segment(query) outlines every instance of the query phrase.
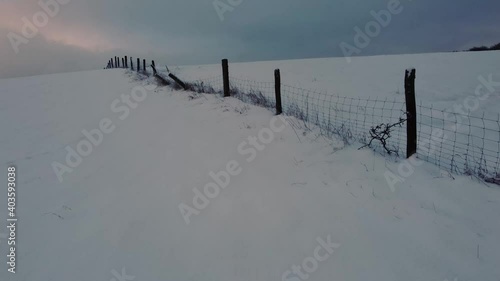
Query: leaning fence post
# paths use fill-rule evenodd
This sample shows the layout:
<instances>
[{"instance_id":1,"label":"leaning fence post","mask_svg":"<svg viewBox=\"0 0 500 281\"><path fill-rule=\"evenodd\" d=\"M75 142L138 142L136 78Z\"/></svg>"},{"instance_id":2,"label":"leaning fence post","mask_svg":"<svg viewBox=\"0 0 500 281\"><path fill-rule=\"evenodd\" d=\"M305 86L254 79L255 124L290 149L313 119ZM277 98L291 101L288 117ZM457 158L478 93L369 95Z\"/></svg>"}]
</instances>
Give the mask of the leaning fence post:
<instances>
[{"instance_id":1,"label":"leaning fence post","mask_svg":"<svg viewBox=\"0 0 500 281\"><path fill-rule=\"evenodd\" d=\"M178 77L171 73L170 73L167 75L171 78L179 85L185 90L187 90L187 87L185 83L178 78Z\"/></svg>"},{"instance_id":2,"label":"leaning fence post","mask_svg":"<svg viewBox=\"0 0 500 281\"><path fill-rule=\"evenodd\" d=\"M223 59L222 61L223 79L224 97L229 97L230 95L230 91L229 76L228 61L227 59Z\"/></svg>"},{"instance_id":3,"label":"leaning fence post","mask_svg":"<svg viewBox=\"0 0 500 281\"><path fill-rule=\"evenodd\" d=\"M141 71L140 70L140 58L137 58L137 72Z\"/></svg>"},{"instance_id":4,"label":"leaning fence post","mask_svg":"<svg viewBox=\"0 0 500 281\"><path fill-rule=\"evenodd\" d=\"M278 69L276 69L274 73L275 79L275 87L276 105L276 115L278 115L282 114L281 92L281 81L280 70Z\"/></svg>"},{"instance_id":5,"label":"leaning fence post","mask_svg":"<svg viewBox=\"0 0 500 281\"><path fill-rule=\"evenodd\" d=\"M416 70L414 68L405 70L405 97L406 101L407 121L407 159L413 155L417 152L417 118L416 111L415 88Z\"/></svg>"}]
</instances>

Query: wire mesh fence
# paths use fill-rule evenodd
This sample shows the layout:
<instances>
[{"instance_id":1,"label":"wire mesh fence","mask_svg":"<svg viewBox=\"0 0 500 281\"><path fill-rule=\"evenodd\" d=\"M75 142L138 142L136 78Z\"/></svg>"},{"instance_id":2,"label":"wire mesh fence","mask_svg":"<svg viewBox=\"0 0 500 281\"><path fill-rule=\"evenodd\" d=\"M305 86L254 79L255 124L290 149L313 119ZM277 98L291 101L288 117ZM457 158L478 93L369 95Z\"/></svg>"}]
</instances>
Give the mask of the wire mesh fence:
<instances>
[{"instance_id":1,"label":"wire mesh fence","mask_svg":"<svg viewBox=\"0 0 500 281\"><path fill-rule=\"evenodd\" d=\"M318 126L322 133L329 136L334 135L340 136L346 142L358 141L363 144L367 144L370 138L370 130L374 127L381 124L391 124L396 123L405 116L405 101L382 99L369 99L336 96L328 93L305 89L283 84L281 84L281 94L283 111L286 115L293 116L300 120ZM230 76L230 83L231 95L243 101L269 108L275 108L275 82L261 82ZM406 131L404 126L393 127L387 146L392 153L403 155L406 148ZM222 75L218 79L204 80L204 85L209 85L215 89L222 89ZM372 147L377 151L385 153L388 151L379 143L374 142Z\"/></svg>"},{"instance_id":2,"label":"wire mesh fence","mask_svg":"<svg viewBox=\"0 0 500 281\"><path fill-rule=\"evenodd\" d=\"M500 184L500 117L498 114L493 116L487 116L484 112L480 115L474 115L470 113L462 114L448 110L435 109L430 105L424 105L420 104L417 106L418 120L418 140L419 144L417 152L419 158L455 173L476 176L488 182Z\"/></svg>"},{"instance_id":3,"label":"wire mesh fence","mask_svg":"<svg viewBox=\"0 0 500 281\"><path fill-rule=\"evenodd\" d=\"M421 103L417 105L418 158L436 165L445 170L455 173L475 176L487 182L500 184L500 113L495 116L461 114L434 108ZM395 124L406 117L406 100L350 97L345 97L323 92L281 84L281 95L283 110L285 114L318 126L325 135L338 135L346 142L357 141L363 144L367 144L371 138L370 132L373 128L382 124ZM238 77L230 76L231 95L243 101L270 108L275 107L275 82L259 82ZM380 142L374 141L371 147L376 151L386 154L388 150L400 156L405 156L407 141L406 124L392 128L385 149ZM204 85L209 85L218 91L222 91L223 86L222 75L208 79L203 79Z\"/></svg>"}]
</instances>

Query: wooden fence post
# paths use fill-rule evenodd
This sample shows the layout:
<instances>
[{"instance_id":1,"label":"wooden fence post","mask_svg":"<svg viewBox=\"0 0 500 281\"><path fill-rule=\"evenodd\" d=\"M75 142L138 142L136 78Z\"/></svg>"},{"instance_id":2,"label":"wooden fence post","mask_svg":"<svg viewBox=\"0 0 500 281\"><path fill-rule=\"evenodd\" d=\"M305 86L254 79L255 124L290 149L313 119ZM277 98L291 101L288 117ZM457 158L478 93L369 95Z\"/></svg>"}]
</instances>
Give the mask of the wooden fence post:
<instances>
[{"instance_id":1,"label":"wooden fence post","mask_svg":"<svg viewBox=\"0 0 500 281\"><path fill-rule=\"evenodd\" d=\"M178 78L178 77L171 73L169 73L168 76L172 79L180 86L185 90L187 90L187 87L185 83Z\"/></svg>"},{"instance_id":2,"label":"wooden fence post","mask_svg":"<svg viewBox=\"0 0 500 281\"><path fill-rule=\"evenodd\" d=\"M125 68L125 61L123 56L121 59L122 62L121 67L124 68Z\"/></svg>"},{"instance_id":3,"label":"wooden fence post","mask_svg":"<svg viewBox=\"0 0 500 281\"><path fill-rule=\"evenodd\" d=\"M222 63L223 77L223 81L224 97L229 97L230 95L230 88L229 77L228 60L223 58Z\"/></svg>"},{"instance_id":4,"label":"wooden fence post","mask_svg":"<svg viewBox=\"0 0 500 281\"><path fill-rule=\"evenodd\" d=\"M139 72L141 67L140 66L140 58L137 58L137 72Z\"/></svg>"},{"instance_id":5,"label":"wooden fence post","mask_svg":"<svg viewBox=\"0 0 500 281\"><path fill-rule=\"evenodd\" d=\"M125 65L124 63L124 68L128 69L128 58L126 55L124 58Z\"/></svg>"},{"instance_id":6,"label":"wooden fence post","mask_svg":"<svg viewBox=\"0 0 500 281\"><path fill-rule=\"evenodd\" d=\"M134 70L133 59L134 58L130 57L130 63L132 72Z\"/></svg>"},{"instance_id":7,"label":"wooden fence post","mask_svg":"<svg viewBox=\"0 0 500 281\"><path fill-rule=\"evenodd\" d=\"M143 59L143 71L146 72L146 61L147 60Z\"/></svg>"},{"instance_id":8,"label":"wooden fence post","mask_svg":"<svg viewBox=\"0 0 500 281\"><path fill-rule=\"evenodd\" d=\"M157 74L156 68L153 60L151 66L151 67L153 71L153 75L156 76Z\"/></svg>"},{"instance_id":9,"label":"wooden fence post","mask_svg":"<svg viewBox=\"0 0 500 281\"><path fill-rule=\"evenodd\" d=\"M407 159L413 155L417 152L417 116L416 111L415 88L416 70L412 68L405 71L405 93L407 116Z\"/></svg>"},{"instance_id":10,"label":"wooden fence post","mask_svg":"<svg viewBox=\"0 0 500 281\"><path fill-rule=\"evenodd\" d=\"M155 67L155 62L156 61L152 60L152 67L155 68L156 66Z\"/></svg>"},{"instance_id":11,"label":"wooden fence post","mask_svg":"<svg viewBox=\"0 0 500 281\"><path fill-rule=\"evenodd\" d=\"M282 114L282 110L281 93L281 81L280 70L278 69L276 69L274 73L275 79L275 87L276 105L276 115L278 115Z\"/></svg>"}]
</instances>

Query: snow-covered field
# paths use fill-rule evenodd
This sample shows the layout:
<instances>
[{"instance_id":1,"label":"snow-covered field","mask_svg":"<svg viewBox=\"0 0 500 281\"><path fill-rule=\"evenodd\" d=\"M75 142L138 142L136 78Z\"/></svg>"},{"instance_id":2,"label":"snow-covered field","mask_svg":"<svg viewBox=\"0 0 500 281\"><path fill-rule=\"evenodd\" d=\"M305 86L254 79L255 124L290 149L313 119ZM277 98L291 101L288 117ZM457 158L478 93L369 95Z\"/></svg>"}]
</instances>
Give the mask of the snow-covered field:
<instances>
[{"instance_id":1,"label":"snow-covered field","mask_svg":"<svg viewBox=\"0 0 500 281\"><path fill-rule=\"evenodd\" d=\"M493 75L494 81L500 81L500 52L441 53L405 55L393 55L362 57L352 57L350 64L343 58L324 58L314 59L241 63L230 63L230 75L239 78L257 81L274 81L274 69L280 68L282 83L299 87L305 89L315 89L319 91L341 96L368 98L391 99L395 98L404 100L404 78L405 70L411 67L415 68L417 72L416 88L417 96L417 103L421 101L426 104L432 104L437 108L446 109L474 94L479 84L478 77ZM186 80L193 80L210 78L221 74L221 64L213 65L189 66L168 66L171 70ZM500 101L500 94L492 97L486 102L482 102L477 110L497 114ZM163 62L157 62L158 68L164 67Z\"/></svg>"},{"instance_id":2,"label":"snow-covered field","mask_svg":"<svg viewBox=\"0 0 500 281\"><path fill-rule=\"evenodd\" d=\"M302 123L288 116L285 123L268 110L243 103L236 99L155 88L152 80L137 80L134 74L121 70L94 71L0 80L0 171L0 183L7 185L7 167L12 163L17 166L17 274L7 273L7 229L0 230L1 280L137 280L245 280L427 280L473 280L500 281L500 190L463 176L452 176L430 164L421 165L392 192L385 178L386 171L397 172L399 164L367 149L343 145L341 140L323 138L315 128L305 129ZM478 75L499 74L498 53L466 54L457 62L448 54L360 58L352 60L362 72L350 73L338 59L231 64L232 73L258 80L271 80L273 68L281 67L284 83L311 83L299 86L340 90L345 95L361 94L400 95L404 70L410 63L417 68L421 98L446 108L474 91ZM186 80L220 75L220 66L177 67L174 71ZM494 113L498 112L498 95L480 107ZM0 200L0 218L7 218L7 201ZM87 156L68 157L73 150L83 152ZM379 65L383 71L370 71L370 65ZM59 165L60 181L53 168L56 161ZM443 95L433 94L434 88ZM7 196L5 188L0 197Z\"/></svg>"}]
</instances>

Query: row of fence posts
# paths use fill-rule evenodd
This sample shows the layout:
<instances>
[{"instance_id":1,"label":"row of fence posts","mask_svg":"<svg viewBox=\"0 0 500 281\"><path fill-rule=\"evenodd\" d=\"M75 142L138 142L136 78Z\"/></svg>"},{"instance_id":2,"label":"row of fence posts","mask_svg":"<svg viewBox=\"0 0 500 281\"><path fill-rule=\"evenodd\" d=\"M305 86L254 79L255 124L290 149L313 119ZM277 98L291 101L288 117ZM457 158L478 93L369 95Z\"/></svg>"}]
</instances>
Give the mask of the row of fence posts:
<instances>
[{"instance_id":1,"label":"row of fence posts","mask_svg":"<svg viewBox=\"0 0 500 281\"><path fill-rule=\"evenodd\" d=\"M114 56L116 57L110 59L107 64L107 69L118 68L124 68L128 69L129 67L128 61L128 56L125 56L121 58L117 56ZM138 73L141 69L141 62L140 58L137 58L137 64L135 69L134 66L133 59L134 58L130 57L130 69L133 70L137 70ZM143 59L143 65L142 69L145 73L146 71L146 61L147 60Z\"/></svg>"},{"instance_id":2,"label":"row of fence posts","mask_svg":"<svg viewBox=\"0 0 500 281\"><path fill-rule=\"evenodd\" d=\"M407 149L406 154L408 158L417 153L417 115L416 111L415 88L416 70L413 68L405 70L405 80L404 78L405 91L407 127ZM282 107L281 90L281 78L280 69L275 69L274 73L276 108L276 115L279 115L283 113ZM223 88L224 97L230 97L229 65L229 63L227 59L222 59Z\"/></svg>"},{"instance_id":3,"label":"row of fence posts","mask_svg":"<svg viewBox=\"0 0 500 281\"><path fill-rule=\"evenodd\" d=\"M415 88L416 70L413 68L405 71L404 85L405 89L407 136L407 149L406 154L408 159L417 152L417 119L415 93ZM281 90L281 77L280 70L276 69L274 72L276 108L276 114L279 115L283 113L282 107ZM228 59L222 59L223 93L224 97L228 97L231 95L229 73L229 63ZM128 68L128 57L126 56L121 58L116 56L108 61L107 68ZM186 84L170 72L169 77L171 78L184 89L187 89ZM156 77L157 75L156 67L153 59L151 66ZM139 72L141 68L140 60L138 57L136 70ZM130 66L131 70L134 70L133 60L130 56ZM146 72L146 60L143 58L143 71Z\"/></svg>"}]
</instances>

